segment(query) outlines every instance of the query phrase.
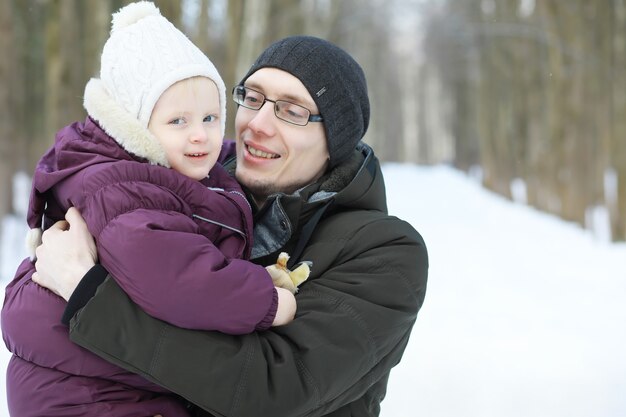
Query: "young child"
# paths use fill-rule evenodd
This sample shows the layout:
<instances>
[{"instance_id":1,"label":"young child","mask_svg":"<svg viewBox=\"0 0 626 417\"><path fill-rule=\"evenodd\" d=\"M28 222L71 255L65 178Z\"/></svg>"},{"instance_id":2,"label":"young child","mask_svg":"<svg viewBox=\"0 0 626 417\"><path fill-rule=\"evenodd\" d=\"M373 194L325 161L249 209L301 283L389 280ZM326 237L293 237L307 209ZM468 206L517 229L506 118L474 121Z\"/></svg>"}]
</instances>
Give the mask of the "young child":
<instances>
[{"instance_id":1,"label":"young child","mask_svg":"<svg viewBox=\"0 0 626 417\"><path fill-rule=\"evenodd\" d=\"M100 261L133 300L149 314L180 327L242 334L290 322L295 312L295 299L290 291L275 287L266 269L245 260L250 254L252 234L251 210L237 182L217 163L225 124L225 86L211 61L168 21L151 2L129 4L113 16L111 35L102 52L100 79L91 79L85 88L84 105L89 117L59 131L54 145L39 161L34 176L28 218L31 228L47 227L64 216L69 207L77 207L97 242ZM2 318L3 339L13 355L7 371L7 397L11 416L187 416L185 404L174 395L139 376L123 371L69 341L67 327L57 321L66 306L61 298L30 281L35 266L30 258L22 262L13 281L7 286Z\"/></svg>"}]
</instances>

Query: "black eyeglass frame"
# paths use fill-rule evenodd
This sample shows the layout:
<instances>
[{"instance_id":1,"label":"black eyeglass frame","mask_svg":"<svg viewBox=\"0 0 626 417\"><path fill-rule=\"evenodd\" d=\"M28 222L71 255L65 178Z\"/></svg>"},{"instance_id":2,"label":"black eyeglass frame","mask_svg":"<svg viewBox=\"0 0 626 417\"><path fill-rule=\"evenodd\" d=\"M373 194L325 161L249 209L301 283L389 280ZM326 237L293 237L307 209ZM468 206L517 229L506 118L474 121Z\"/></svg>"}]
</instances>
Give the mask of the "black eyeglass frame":
<instances>
[{"instance_id":1,"label":"black eyeglass frame","mask_svg":"<svg viewBox=\"0 0 626 417\"><path fill-rule=\"evenodd\" d=\"M234 102L239 105L250 110L259 111L264 106L266 102L270 102L274 104L274 115L280 120L298 126L305 126L310 122L323 122L323 118L320 114L315 115L307 108L301 105L285 100L273 100L269 99L262 93L249 87L242 85L233 86L232 93L232 97ZM307 111L309 115L305 124L299 124L281 117L278 112L278 103L282 102L292 106L296 106ZM244 104L244 100L238 100L239 96L245 98L246 94L246 89L260 95L263 99L257 108Z\"/></svg>"}]
</instances>

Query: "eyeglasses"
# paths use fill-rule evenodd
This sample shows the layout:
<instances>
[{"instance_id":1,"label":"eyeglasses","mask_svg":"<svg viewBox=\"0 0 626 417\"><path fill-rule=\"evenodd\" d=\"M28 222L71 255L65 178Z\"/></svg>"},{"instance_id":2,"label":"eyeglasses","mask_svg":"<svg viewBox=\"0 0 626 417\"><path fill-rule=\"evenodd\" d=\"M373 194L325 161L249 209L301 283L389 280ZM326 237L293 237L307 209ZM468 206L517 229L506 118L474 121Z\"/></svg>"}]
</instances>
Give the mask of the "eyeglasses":
<instances>
[{"instance_id":1,"label":"eyeglasses","mask_svg":"<svg viewBox=\"0 0 626 417\"><path fill-rule=\"evenodd\" d=\"M237 104L249 109L257 111L261 109L265 102L270 102L274 104L274 112L277 118L289 123L300 126L304 126L311 122L323 122L322 115L311 115L311 112L306 108L297 104L282 100L271 100L265 97L265 95L257 91L247 87L239 85L233 88L233 99Z\"/></svg>"}]
</instances>

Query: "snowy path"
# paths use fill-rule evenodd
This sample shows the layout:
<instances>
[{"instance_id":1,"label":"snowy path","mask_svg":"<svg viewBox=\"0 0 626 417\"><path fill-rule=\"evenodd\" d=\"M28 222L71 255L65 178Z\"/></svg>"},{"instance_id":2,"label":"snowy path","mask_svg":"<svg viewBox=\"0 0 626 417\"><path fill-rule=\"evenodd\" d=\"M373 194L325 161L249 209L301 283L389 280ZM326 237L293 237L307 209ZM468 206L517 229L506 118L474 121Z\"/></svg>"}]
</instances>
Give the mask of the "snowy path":
<instances>
[{"instance_id":1,"label":"snowy path","mask_svg":"<svg viewBox=\"0 0 626 417\"><path fill-rule=\"evenodd\" d=\"M626 245L610 245L597 242L579 228L527 207L513 204L478 187L463 175L445 168L408 168L400 165L388 165L385 169L391 212L411 222L424 235L430 254L430 271L427 297L403 361L392 373L387 399L383 403L382 417L517 417L626 416ZM410 184L412 199L401 184Z\"/></svg>"}]
</instances>

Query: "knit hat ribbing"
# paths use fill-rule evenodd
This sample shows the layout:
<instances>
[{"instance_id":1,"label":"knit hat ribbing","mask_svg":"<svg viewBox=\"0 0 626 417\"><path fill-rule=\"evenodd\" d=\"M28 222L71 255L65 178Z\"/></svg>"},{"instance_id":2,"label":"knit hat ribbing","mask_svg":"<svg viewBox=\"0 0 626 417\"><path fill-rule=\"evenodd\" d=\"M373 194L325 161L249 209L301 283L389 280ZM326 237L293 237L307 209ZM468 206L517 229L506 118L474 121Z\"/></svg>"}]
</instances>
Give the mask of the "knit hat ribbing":
<instances>
[{"instance_id":1,"label":"knit hat ribbing","mask_svg":"<svg viewBox=\"0 0 626 417\"><path fill-rule=\"evenodd\" d=\"M113 14L111 34L104 46L101 58L100 79L91 79L85 88L84 106L90 116L95 119L102 128L128 151L153 163L168 166L164 153L155 138L147 129L151 114L158 99L169 87L179 81L197 76L207 77L215 83L219 91L221 132L223 137L226 118L226 102L225 85L216 68L204 53L198 48L180 31L160 14L159 10L152 2L141 1L127 5Z\"/></svg>"},{"instance_id":2,"label":"knit hat ribbing","mask_svg":"<svg viewBox=\"0 0 626 417\"><path fill-rule=\"evenodd\" d=\"M330 169L346 160L367 131L370 113L370 109L365 76L361 67L348 53L326 40L309 36L291 36L276 42L266 49L257 59L240 83L244 84L248 77L261 68L270 67L284 70L299 79L307 89L317 106L323 119L330 159Z\"/></svg>"}]
</instances>

